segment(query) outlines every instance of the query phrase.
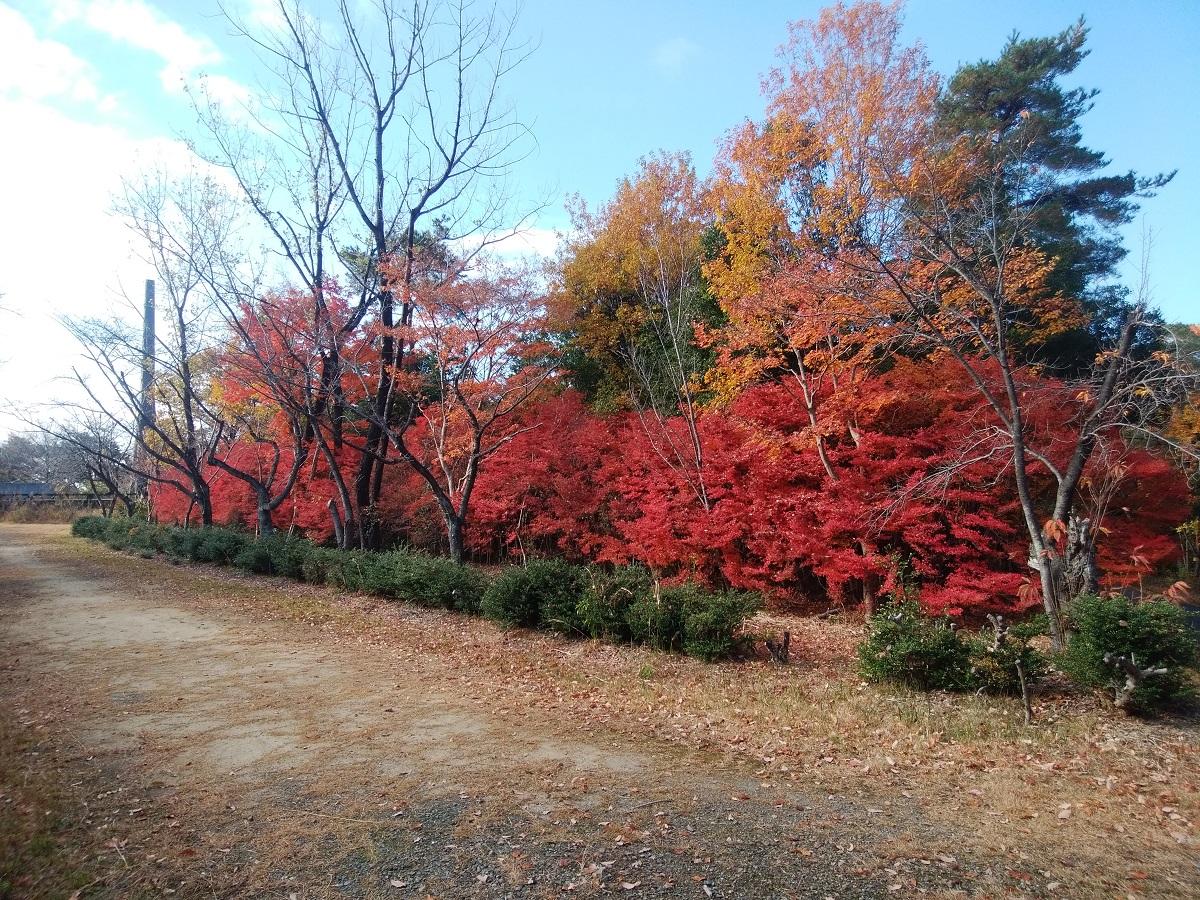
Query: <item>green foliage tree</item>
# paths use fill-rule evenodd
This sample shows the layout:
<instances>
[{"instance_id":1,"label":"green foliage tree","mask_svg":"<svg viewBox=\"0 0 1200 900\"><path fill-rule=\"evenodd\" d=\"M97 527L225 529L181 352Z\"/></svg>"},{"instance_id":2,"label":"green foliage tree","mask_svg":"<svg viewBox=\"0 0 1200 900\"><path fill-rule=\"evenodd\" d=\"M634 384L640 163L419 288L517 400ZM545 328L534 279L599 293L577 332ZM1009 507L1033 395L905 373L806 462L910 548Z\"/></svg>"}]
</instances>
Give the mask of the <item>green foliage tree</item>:
<instances>
[{"instance_id":1,"label":"green foliage tree","mask_svg":"<svg viewBox=\"0 0 1200 900\"><path fill-rule=\"evenodd\" d=\"M1038 357L1072 373L1088 368L1100 347L1113 343L1130 308L1128 289L1116 282L1117 267L1126 254L1117 228L1133 220L1139 203L1172 179L1174 172L1145 177L1134 172L1104 173L1110 162L1102 152L1084 145L1080 120L1092 107L1099 90L1062 85L1088 54L1085 45L1088 31L1082 18L1060 34L1038 38L1022 38L1014 32L998 58L965 65L952 78L938 105L937 122L940 137L948 142L966 137L989 142L997 164L1011 170L1000 182L1013 188L1002 204L1012 216L1029 217L1026 239L1055 262L1046 287L1081 301L1090 317L1090 326L1058 336L1037 350Z\"/></svg>"}]
</instances>

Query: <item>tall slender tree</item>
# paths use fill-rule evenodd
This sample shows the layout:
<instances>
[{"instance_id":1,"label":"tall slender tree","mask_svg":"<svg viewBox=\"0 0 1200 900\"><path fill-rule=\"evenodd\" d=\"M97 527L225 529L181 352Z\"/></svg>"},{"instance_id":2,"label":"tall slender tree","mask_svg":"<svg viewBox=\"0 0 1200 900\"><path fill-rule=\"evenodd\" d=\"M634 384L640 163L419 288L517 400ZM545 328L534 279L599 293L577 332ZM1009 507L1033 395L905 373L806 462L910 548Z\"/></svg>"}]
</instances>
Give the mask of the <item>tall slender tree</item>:
<instances>
[{"instance_id":1,"label":"tall slender tree","mask_svg":"<svg viewBox=\"0 0 1200 900\"><path fill-rule=\"evenodd\" d=\"M379 542L376 511L391 446L386 434L412 420L392 382L410 365L408 347L396 336L413 322L412 290L421 234L436 225L447 239L478 251L522 226L524 216L513 216L502 175L525 153L527 132L503 98L501 86L529 51L516 37L516 17L497 6L452 2L378 0L366 5L339 0L332 21L319 20L297 0L276 0L278 27L263 32L231 19L236 31L258 49L267 73L267 92L280 94L263 108L263 115L283 122L271 161L257 157L258 176L238 178L280 245L296 247L298 234L312 235L315 219L280 213L262 184L291 178L293 170L321 172L319 196L339 195L320 233L299 242L320 251L325 245L335 250L359 286L358 316L378 319L379 376L364 434L351 436L361 455L352 483L358 540L364 547ZM218 142L218 156L246 173L254 169L256 158L237 152L240 142ZM336 366L330 366L328 385L339 384ZM406 261L400 266L381 267L385 259ZM304 142L287 139L286 134L306 134Z\"/></svg>"},{"instance_id":2,"label":"tall slender tree","mask_svg":"<svg viewBox=\"0 0 1200 900\"><path fill-rule=\"evenodd\" d=\"M1054 261L1046 283L1048 290L1081 300L1088 321L1029 351L1037 359L1071 375L1086 371L1101 347L1115 342L1135 301L1118 278L1118 265L1127 254L1118 229L1133 220L1141 201L1172 180L1174 172L1143 177L1132 171L1113 173L1103 152L1084 145L1082 121L1100 91L1064 85L1087 55L1087 26L1082 19L1054 36L1026 38L1014 33L997 58L966 65L957 70L938 102L936 129L940 140L951 142L968 137L987 152L994 174L981 187L1000 192L996 206L1027 218L1021 240Z\"/></svg>"}]
</instances>

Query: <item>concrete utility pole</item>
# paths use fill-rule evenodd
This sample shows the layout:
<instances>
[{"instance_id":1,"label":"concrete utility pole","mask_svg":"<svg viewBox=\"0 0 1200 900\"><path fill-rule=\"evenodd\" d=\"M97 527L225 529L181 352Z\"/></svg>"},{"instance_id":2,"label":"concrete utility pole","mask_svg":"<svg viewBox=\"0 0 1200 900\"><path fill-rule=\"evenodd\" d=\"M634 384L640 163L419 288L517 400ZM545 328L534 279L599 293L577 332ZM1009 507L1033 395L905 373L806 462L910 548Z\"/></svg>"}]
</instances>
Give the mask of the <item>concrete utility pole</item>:
<instances>
[{"instance_id":1,"label":"concrete utility pole","mask_svg":"<svg viewBox=\"0 0 1200 900\"><path fill-rule=\"evenodd\" d=\"M155 343L155 281L148 278L145 282L144 301L140 420L138 424L137 468L138 472L146 472L151 460L145 450L146 432L155 420L155 408L152 391L154 373ZM139 493L148 498L148 481L144 475L139 475L138 480Z\"/></svg>"}]
</instances>

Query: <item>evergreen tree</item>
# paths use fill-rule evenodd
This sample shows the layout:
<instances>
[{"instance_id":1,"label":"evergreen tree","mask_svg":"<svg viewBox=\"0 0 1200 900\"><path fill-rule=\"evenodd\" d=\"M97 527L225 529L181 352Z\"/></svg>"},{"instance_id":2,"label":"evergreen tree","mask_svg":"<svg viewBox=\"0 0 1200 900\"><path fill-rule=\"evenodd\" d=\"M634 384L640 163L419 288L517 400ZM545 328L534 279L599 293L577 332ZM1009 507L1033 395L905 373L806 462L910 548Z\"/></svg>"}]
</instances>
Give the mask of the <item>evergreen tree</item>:
<instances>
[{"instance_id":1,"label":"evergreen tree","mask_svg":"<svg viewBox=\"0 0 1200 900\"><path fill-rule=\"evenodd\" d=\"M1109 162L1102 152L1083 146L1080 118L1091 109L1098 90L1061 85L1088 54L1084 47L1088 31L1083 20L1055 36L1023 39L1014 32L998 59L962 66L953 77L939 104L938 123L943 140L954 140L963 136L989 141L998 162L1007 168L1011 195L1005 199L1013 213L1032 216L1031 237L1037 247L1058 261L1048 286L1082 302L1091 319L1088 330L1065 335L1040 349L1039 358L1069 373L1090 366L1098 349L1112 342L1129 306L1128 289L1116 282L1117 267L1126 254L1117 228L1133 220L1142 200L1170 181L1175 172L1143 178L1132 171L1121 174L1104 174Z\"/></svg>"}]
</instances>

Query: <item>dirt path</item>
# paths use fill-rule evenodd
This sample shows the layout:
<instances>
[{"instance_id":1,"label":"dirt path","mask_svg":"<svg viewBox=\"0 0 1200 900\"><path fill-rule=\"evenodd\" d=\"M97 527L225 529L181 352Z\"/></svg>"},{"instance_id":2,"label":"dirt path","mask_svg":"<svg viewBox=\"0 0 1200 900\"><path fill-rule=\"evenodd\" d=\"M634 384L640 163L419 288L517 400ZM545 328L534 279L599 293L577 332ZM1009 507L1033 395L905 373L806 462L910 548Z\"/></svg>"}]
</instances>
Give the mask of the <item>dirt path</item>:
<instances>
[{"instance_id":1,"label":"dirt path","mask_svg":"<svg viewBox=\"0 0 1200 900\"><path fill-rule=\"evenodd\" d=\"M43 857L23 855L22 871L3 873L12 896L62 896L73 886L84 896L450 897L595 895L709 897L860 897L955 888L960 869L928 861L907 875L868 864L898 827L920 827L909 812L865 808L850 799L785 791L712 756L641 742L598 727L583 729L539 709L538 701L460 678L472 659L445 654L405 653L333 640L322 629L256 618L187 599L200 573L91 549L52 527L0 526L0 683L12 763L0 805L15 830L17 807L36 817L40 790L58 798Z\"/></svg>"}]
</instances>

